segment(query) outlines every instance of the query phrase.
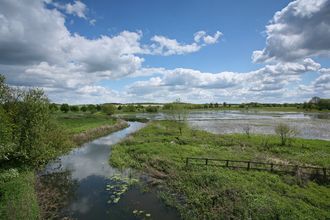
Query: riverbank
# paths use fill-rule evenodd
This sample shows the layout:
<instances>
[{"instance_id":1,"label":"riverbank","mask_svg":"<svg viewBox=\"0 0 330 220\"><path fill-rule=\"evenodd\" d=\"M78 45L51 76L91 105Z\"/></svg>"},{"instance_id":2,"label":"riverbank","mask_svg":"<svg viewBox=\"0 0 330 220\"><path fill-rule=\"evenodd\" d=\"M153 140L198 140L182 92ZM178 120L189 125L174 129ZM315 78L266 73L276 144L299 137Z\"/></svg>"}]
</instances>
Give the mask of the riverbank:
<instances>
[{"instance_id":1,"label":"riverbank","mask_svg":"<svg viewBox=\"0 0 330 220\"><path fill-rule=\"evenodd\" d=\"M330 163L330 142L321 140L295 139L291 142L291 146L282 146L279 138L273 135L254 135L249 138L243 134L213 134L203 131L188 129L184 130L183 136L179 136L170 121L154 121L152 124L129 136L123 141L116 145L112 146L112 153L110 159L111 165L119 167L130 167L148 173L155 179L151 182L166 186L165 190L161 191L158 196L168 204L175 207L180 211L182 219L247 219L249 208L252 213L252 219L324 219L330 215L330 192L329 181L325 184L306 176L292 176L288 174L278 174L262 171L204 166L190 165L186 167L186 157L194 157L276 163L309 166L328 167ZM184 199L182 203L173 193L179 193Z\"/></svg>"},{"instance_id":2,"label":"riverbank","mask_svg":"<svg viewBox=\"0 0 330 220\"><path fill-rule=\"evenodd\" d=\"M36 174L34 167L30 166L7 164L9 167L13 167L17 170L14 172L3 173L2 175L8 175L8 177L2 177L1 179L6 181L0 184L1 199L0 204L0 219L45 219L57 217L60 215L59 209L62 204L57 200L58 192L50 188L41 187L38 176ZM129 126L124 120L113 118L100 119L76 118L69 118L65 119L58 119L66 132L71 144L67 145L67 149L63 149L59 152L53 152L54 159L59 155L67 153L74 147L98 138L123 129Z\"/></svg>"}]
</instances>

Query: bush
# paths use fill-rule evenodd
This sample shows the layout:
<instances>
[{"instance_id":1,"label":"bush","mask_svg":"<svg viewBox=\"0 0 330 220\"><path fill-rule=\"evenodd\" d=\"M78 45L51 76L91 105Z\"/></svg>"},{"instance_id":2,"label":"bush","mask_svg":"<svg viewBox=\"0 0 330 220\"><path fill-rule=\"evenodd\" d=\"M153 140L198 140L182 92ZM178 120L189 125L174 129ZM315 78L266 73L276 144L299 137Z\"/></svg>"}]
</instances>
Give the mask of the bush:
<instances>
[{"instance_id":1,"label":"bush","mask_svg":"<svg viewBox=\"0 0 330 220\"><path fill-rule=\"evenodd\" d=\"M120 110L122 110L122 106L120 104L117 109Z\"/></svg>"},{"instance_id":2,"label":"bush","mask_svg":"<svg viewBox=\"0 0 330 220\"><path fill-rule=\"evenodd\" d=\"M171 103L167 103L163 105L163 109L166 110L174 109L173 108L173 104Z\"/></svg>"},{"instance_id":3,"label":"bush","mask_svg":"<svg viewBox=\"0 0 330 220\"><path fill-rule=\"evenodd\" d=\"M58 106L54 103L50 104L49 105L49 110L53 111L51 112L56 112L58 110Z\"/></svg>"},{"instance_id":4,"label":"bush","mask_svg":"<svg viewBox=\"0 0 330 220\"><path fill-rule=\"evenodd\" d=\"M60 110L66 113L70 110L70 108L68 104L65 103L61 105Z\"/></svg>"},{"instance_id":5,"label":"bush","mask_svg":"<svg viewBox=\"0 0 330 220\"><path fill-rule=\"evenodd\" d=\"M96 108L96 106L92 104L89 104L87 108L91 111Z\"/></svg>"},{"instance_id":6,"label":"bush","mask_svg":"<svg viewBox=\"0 0 330 220\"><path fill-rule=\"evenodd\" d=\"M79 107L75 105L74 106L70 106L70 111L77 112L79 111Z\"/></svg>"},{"instance_id":7,"label":"bush","mask_svg":"<svg viewBox=\"0 0 330 220\"><path fill-rule=\"evenodd\" d=\"M91 112L91 114L94 114L98 111L96 109L92 109Z\"/></svg>"},{"instance_id":8,"label":"bush","mask_svg":"<svg viewBox=\"0 0 330 220\"><path fill-rule=\"evenodd\" d=\"M287 140L291 140L289 141L293 140L291 139L299 135L299 131L294 127L290 127L292 126L285 124L281 123L277 125L274 130L275 130L275 133L281 138L282 142L282 146L284 146L285 145Z\"/></svg>"},{"instance_id":9,"label":"bush","mask_svg":"<svg viewBox=\"0 0 330 220\"><path fill-rule=\"evenodd\" d=\"M88 108L84 105L80 108L81 111L86 112Z\"/></svg>"},{"instance_id":10,"label":"bush","mask_svg":"<svg viewBox=\"0 0 330 220\"><path fill-rule=\"evenodd\" d=\"M102 110L102 106L100 105L96 105L96 107L97 111L101 111Z\"/></svg>"},{"instance_id":11,"label":"bush","mask_svg":"<svg viewBox=\"0 0 330 220\"><path fill-rule=\"evenodd\" d=\"M104 104L102 107L102 112L103 112L109 115L115 114L116 107L112 104Z\"/></svg>"},{"instance_id":12,"label":"bush","mask_svg":"<svg viewBox=\"0 0 330 220\"><path fill-rule=\"evenodd\" d=\"M155 106L153 106L149 105L146 109L147 112L157 112L158 110L159 109Z\"/></svg>"}]
</instances>

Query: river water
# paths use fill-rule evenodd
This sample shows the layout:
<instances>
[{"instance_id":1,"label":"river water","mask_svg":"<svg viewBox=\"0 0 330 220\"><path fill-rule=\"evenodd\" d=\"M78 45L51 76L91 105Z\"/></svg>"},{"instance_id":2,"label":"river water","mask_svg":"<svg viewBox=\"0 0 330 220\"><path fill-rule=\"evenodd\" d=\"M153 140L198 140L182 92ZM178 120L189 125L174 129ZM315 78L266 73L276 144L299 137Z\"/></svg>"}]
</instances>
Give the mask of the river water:
<instances>
[{"instance_id":1,"label":"river water","mask_svg":"<svg viewBox=\"0 0 330 220\"><path fill-rule=\"evenodd\" d=\"M128 134L137 129L141 128L144 124L137 122L128 122L130 127L107 136L85 144L81 147L71 151L70 155L59 157L57 161L46 165L45 170L41 173L43 181L48 181L52 187L55 187L69 204L63 210L69 209L73 213L72 217L79 220L102 219L165 219L180 219L177 211L168 209L165 204L162 204L157 197L157 190L153 189L149 192L141 193L141 185L145 184L147 178L140 175L132 175L133 171L129 169L119 170L110 166L108 162L111 151L110 146L117 143ZM133 185L140 181L140 187L129 187L129 182ZM69 214L66 211L63 217ZM150 213L150 218L145 215Z\"/></svg>"}]
</instances>

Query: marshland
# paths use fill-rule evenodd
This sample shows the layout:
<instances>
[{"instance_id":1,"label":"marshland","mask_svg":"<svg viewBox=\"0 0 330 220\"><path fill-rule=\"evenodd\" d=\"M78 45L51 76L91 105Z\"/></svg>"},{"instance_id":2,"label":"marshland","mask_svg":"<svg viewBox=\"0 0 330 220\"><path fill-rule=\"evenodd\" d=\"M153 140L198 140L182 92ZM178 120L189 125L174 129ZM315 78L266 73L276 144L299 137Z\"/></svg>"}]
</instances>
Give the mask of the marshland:
<instances>
[{"instance_id":1,"label":"marshland","mask_svg":"<svg viewBox=\"0 0 330 220\"><path fill-rule=\"evenodd\" d=\"M148 111L134 106L135 112L126 111L110 105L106 107L89 105L86 109L81 106L65 112L61 106L50 104L42 91L32 89L27 92L23 92L17 105L4 105L2 119L7 120L7 132L17 136L16 144L10 145L9 135L1 159L1 217L5 219L57 219L61 218L86 219L247 219L250 212L252 219L326 219L330 212L329 166L330 162L329 121L329 114L327 110L321 111L291 110L258 108L241 109L233 107L227 108L189 109L186 104L177 101L171 104L173 108L150 106ZM251 163L272 164L273 170L258 170L252 165L248 168L238 161L247 161ZM213 160L205 165L205 158L231 161L226 166ZM8 112L24 115L30 121L20 121L23 117L9 118ZM202 158L204 161L191 161L187 165L187 157ZM28 98L36 95L40 102ZM291 165L298 168L289 170ZM16 122L21 128L14 126ZM24 132L29 136L21 136Z\"/></svg>"}]
</instances>

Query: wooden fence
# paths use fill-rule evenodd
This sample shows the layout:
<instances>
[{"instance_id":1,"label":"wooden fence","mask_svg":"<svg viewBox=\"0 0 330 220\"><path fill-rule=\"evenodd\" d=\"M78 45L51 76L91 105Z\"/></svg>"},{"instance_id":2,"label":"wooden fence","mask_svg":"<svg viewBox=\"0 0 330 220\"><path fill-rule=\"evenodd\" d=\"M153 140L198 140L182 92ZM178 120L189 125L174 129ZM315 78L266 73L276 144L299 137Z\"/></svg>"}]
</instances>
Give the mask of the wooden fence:
<instances>
[{"instance_id":1,"label":"wooden fence","mask_svg":"<svg viewBox=\"0 0 330 220\"><path fill-rule=\"evenodd\" d=\"M249 170L251 169L260 170L264 170L269 171L273 173L279 173L283 172L284 173L297 174L298 172L301 174L306 174L310 176L315 178L323 176L323 182L327 181L327 177L329 177L329 169L325 168L313 167L309 167L294 165L279 164L273 163L254 162L250 161L228 160L216 159L206 158L202 158L186 157L186 166L191 165L204 165L221 167L242 168ZM189 160L204 160L206 163L189 163Z\"/></svg>"}]
</instances>

